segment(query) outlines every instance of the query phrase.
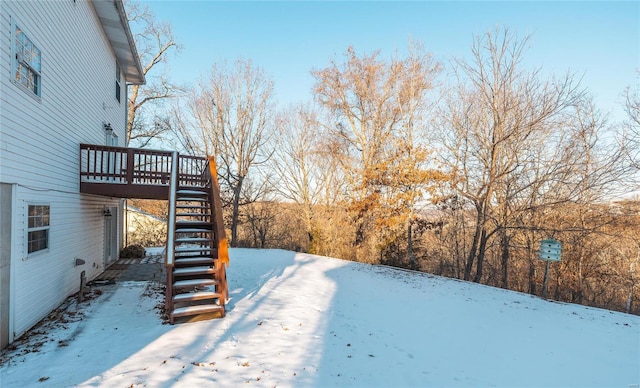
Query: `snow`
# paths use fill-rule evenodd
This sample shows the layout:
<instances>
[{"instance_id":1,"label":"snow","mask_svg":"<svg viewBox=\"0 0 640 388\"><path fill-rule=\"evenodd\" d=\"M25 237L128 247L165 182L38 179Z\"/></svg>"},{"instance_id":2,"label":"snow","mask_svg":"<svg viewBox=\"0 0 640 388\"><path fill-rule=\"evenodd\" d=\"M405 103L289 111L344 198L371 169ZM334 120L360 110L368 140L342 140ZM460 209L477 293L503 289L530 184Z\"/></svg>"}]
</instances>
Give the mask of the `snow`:
<instances>
[{"instance_id":1,"label":"snow","mask_svg":"<svg viewBox=\"0 0 640 388\"><path fill-rule=\"evenodd\" d=\"M230 297L225 318L163 326L158 307L164 300L157 284L150 282L126 282L100 287L104 294L79 306L73 303L66 309L70 322L39 328L47 334L33 334L29 343L46 341L36 352L29 352L27 343L3 356L4 363L0 368L0 387L125 386L237 386L244 384L262 387L288 386L488 386L637 387L640 382L640 317L588 307L546 301L532 296L436 276L280 250L232 249L229 271Z\"/></svg>"}]
</instances>

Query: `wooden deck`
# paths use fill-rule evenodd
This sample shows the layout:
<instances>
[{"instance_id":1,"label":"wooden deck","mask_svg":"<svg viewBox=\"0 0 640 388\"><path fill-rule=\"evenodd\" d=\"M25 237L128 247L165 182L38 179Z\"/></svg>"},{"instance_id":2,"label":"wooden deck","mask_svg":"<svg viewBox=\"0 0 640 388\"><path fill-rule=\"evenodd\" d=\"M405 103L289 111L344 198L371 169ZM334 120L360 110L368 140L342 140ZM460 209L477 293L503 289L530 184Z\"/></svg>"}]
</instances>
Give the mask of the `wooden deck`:
<instances>
[{"instance_id":1,"label":"wooden deck","mask_svg":"<svg viewBox=\"0 0 640 388\"><path fill-rule=\"evenodd\" d=\"M81 144L80 149L80 193L123 198L134 198L168 200L167 244L164 261L167 280L165 306L169 321L172 325L177 318L214 313L224 318L228 289L225 271L229 261L220 195L214 158L183 156L175 152Z\"/></svg>"},{"instance_id":2,"label":"wooden deck","mask_svg":"<svg viewBox=\"0 0 640 388\"><path fill-rule=\"evenodd\" d=\"M169 179L173 152L122 147L116 147L99 145L81 144L79 157L80 163L80 193L122 198L131 198L169 200ZM207 159L203 157L198 157L179 155L180 186L200 185L204 177L207 167Z\"/></svg>"}]
</instances>

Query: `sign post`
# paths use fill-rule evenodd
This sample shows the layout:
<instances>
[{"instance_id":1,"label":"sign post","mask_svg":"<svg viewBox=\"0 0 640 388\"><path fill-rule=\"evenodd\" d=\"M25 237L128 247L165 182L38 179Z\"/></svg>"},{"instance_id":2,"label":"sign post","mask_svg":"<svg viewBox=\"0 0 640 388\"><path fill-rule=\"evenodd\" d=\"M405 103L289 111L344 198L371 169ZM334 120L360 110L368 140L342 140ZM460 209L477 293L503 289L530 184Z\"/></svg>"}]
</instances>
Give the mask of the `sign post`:
<instances>
[{"instance_id":1,"label":"sign post","mask_svg":"<svg viewBox=\"0 0 640 388\"><path fill-rule=\"evenodd\" d=\"M540 244L539 257L542 260L546 261L544 280L543 289L543 297L547 300L547 296L549 273L550 263L551 261L558 262L561 260L562 243L552 238L547 238L549 239L542 240Z\"/></svg>"}]
</instances>

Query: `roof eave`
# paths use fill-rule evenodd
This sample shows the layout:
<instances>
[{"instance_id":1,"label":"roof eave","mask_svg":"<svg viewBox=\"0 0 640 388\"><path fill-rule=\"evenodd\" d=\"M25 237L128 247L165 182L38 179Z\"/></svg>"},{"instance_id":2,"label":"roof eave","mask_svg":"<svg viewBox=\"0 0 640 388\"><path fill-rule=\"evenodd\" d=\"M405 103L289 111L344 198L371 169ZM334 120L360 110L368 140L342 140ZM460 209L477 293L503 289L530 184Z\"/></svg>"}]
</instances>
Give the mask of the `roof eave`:
<instances>
[{"instance_id":1,"label":"roof eave","mask_svg":"<svg viewBox=\"0 0 640 388\"><path fill-rule=\"evenodd\" d=\"M128 83L133 84L140 85L145 83L145 76L139 58L134 40L130 28L122 0L92 0L91 2L101 24L106 37L109 41L117 60Z\"/></svg>"}]
</instances>

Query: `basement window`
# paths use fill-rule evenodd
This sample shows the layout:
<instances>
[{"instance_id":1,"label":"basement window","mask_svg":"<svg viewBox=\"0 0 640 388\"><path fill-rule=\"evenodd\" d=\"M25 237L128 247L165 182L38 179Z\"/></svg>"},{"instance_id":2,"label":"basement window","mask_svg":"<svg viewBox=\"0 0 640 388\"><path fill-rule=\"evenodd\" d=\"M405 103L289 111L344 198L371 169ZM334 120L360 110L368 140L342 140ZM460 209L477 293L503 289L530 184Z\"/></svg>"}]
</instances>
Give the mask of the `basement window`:
<instances>
[{"instance_id":1,"label":"basement window","mask_svg":"<svg viewBox=\"0 0 640 388\"><path fill-rule=\"evenodd\" d=\"M50 211L50 205L28 205L27 240L27 253L29 254L45 250L49 248Z\"/></svg>"}]
</instances>

